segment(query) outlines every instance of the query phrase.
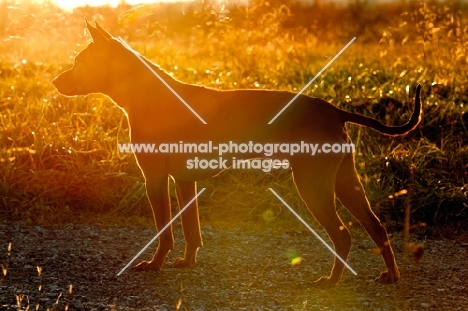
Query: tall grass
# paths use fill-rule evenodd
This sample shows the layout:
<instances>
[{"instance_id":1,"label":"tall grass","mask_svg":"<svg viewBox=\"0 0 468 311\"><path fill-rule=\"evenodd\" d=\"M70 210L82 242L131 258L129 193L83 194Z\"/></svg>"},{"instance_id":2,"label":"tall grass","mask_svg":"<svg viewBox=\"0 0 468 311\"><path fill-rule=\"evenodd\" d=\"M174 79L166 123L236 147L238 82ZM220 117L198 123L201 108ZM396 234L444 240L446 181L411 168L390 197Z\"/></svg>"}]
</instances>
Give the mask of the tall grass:
<instances>
[{"instance_id":1,"label":"tall grass","mask_svg":"<svg viewBox=\"0 0 468 311\"><path fill-rule=\"evenodd\" d=\"M421 2L372 5L358 0L347 7L330 4L306 6L294 2L254 1L248 6L214 3L162 4L147 6L74 10L73 14L61 11L47 3L41 6L12 4L3 18L3 42L0 49L0 218L11 220L21 220L29 223L52 224L73 221L126 222L152 222L152 216L145 193L143 180L132 155L118 153L117 143L128 142L128 127L123 114L107 98L97 95L74 98L61 98L50 83L54 76L72 64L71 57L86 46L83 19L96 20L115 35L120 35L133 46L182 81L224 89L257 88L298 91L355 35L357 40L305 93L311 96L324 98L344 109L372 116L389 125L403 124L409 117L416 83L423 85L424 116L421 126L406 138L390 139L367 129L349 126L350 135L357 146L356 163L371 202L381 218L397 230L403 226L404 206L411 206L411 223L466 225L468 218L468 140L467 21L467 8L455 1L442 4ZM200 200L202 221L216 223L227 219L253 223L272 222L276 224L295 221L267 190L270 185L288 194L285 199L295 206L302 206L288 173L229 170L215 178L199 183L208 189Z\"/></svg>"}]
</instances>

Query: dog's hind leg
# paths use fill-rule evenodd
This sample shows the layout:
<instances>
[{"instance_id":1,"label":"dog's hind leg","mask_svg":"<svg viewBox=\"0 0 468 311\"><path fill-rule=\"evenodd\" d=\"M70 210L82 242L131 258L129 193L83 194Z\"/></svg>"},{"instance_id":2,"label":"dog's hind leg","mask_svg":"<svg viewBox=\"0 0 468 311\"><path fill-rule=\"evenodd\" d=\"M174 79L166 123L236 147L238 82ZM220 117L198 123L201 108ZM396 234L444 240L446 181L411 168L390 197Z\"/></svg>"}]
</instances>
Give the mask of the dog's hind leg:
<instances>
[{"instance_id":1,"label":"dog's hind leg","mask_svg":"<svg viewBox=\"0 0 468 311\"><path fill-rule=\"evenodd\" d=\"M340 201L360 223L365 229L379 249L388 271L383 272L377 280L382 283L395 283L399 278L399 272L386 230L381 224L378 218L373 212L367 199L364 190L354 166L353 154L346 154L340 167L336 178L335 191L337 196Z\"/></svg>"},{"instance_id":2,"label":"dog's hind leg","mask_svg":"<svg viewBox=\"0 0 468 311\"><path fill-rule=\"evenodd\" d=\"M171 220L171 211L168 184L169 180L167 175L156 178L154 177L148 178L145 174L146 180L146 190L152 209L157 229L159 233ZM164 263L167 255L174 246L174 238L171 224L159 237L159 243L155 253L150 261L142 261L132 269L136 270L160 270Z\"/></svg>"},{"instance_id":3,"label":"dog's hind leg","mask_svg":"<svg viewBox=\"0 0 468 311\"><path fill-rule=\"evenodd\" d=\"M292 162L294 181L301 197L314 217L324 228L333 243L335 252L346 262L350 249L351 243L351 237L349 232L340 219L336 211L334 188L336 170L340 159L335 157L329 160L323 157L321 161L316 161L312 166L309 159L304 159L295 171L295 165ZM341 278L344 270L344 265L339 259L335 257L333 267L330 276L323 276L313 283L321 287L327 287L336 285Z\"/></svg>"},{"instance_id":4,"label":"dog's hind leg","mask_svg":"<svg viewBox=\"0 0 468 311\"><path fill-rule=\"evenodd\" d=\"M183 258L177 258L174 262L172 266L177 268L196 267L196 257L198 250L202 245L202 240L200 228L198 209L198 200L196 199L181 215L181 219L184 236L186 243L185 250L185 254ZM184 207L197 195L196 182L190 182L178 180L175 180L175 185L177 197L180 209Z\"/></svg>"}]
</instances>

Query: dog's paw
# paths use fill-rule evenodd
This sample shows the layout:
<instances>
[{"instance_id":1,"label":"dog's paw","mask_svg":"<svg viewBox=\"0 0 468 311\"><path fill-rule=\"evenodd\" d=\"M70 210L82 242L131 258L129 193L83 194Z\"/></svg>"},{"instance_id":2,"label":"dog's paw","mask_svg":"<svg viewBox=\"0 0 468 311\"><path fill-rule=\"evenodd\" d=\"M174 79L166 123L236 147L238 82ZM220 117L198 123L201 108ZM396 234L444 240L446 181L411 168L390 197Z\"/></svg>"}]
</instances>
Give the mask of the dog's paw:
<instances>
[{"instance_id":1,"label":"dog's paw","mask_svg":"<svg viewBox=\"0 0 468 311\"><path fill-rule=\"evenodd\" d=\"M176 259L175 260L172 264L171 267L176 268L192 268L196 267L197 263L195 260L191 260L184 258L180 258L180 257Z\"/></svg>"},{"instance_id":2,"label":"dog's paw","mask_svg":"<svg viewBox=\"0 0 468 311\"><path fill-rule=\"evenodd\" d=\"M317 281L312 282L312 287L320 288L324 289L334 287L338 284L338 281L331 279L331 277L327 277L323 276L316 280Z\"/></svg>"},{"instance_id":3,"label":"dog's paw","mask_svg":"<svg viewBox=\"0 0 468 311\"><path fill-rule=\"evenodd\" d=\"M399 276L390 275L388 271L385 271L384 273L383 271L379 277L375 279L375 281L384 284L392 284L397 282L399 278Z\"/></svg>"},{"instance_id":4,"label":"dog's paw","mask_svg":"<svg viewBox=\"0 0 468 311\"><path fill-rule=\"evenodd\" d=\"M138 264L132 267L131 269L134 271L146 271L153 270L160 271L160 265L158 268L158 265L153 262L149 261L143 261Z\"/></svg>"}]
</instances>

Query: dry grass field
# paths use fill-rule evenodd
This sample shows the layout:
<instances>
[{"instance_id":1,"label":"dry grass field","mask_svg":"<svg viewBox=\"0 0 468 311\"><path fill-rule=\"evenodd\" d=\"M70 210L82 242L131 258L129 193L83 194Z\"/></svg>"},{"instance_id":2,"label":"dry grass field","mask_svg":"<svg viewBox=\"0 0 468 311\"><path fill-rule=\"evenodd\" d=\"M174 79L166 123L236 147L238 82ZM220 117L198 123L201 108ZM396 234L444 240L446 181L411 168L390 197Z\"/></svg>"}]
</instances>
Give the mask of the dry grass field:
<instances>
[{"instance_id":1,"label":"dry grass field","mask_svg":"<svg viewBox=\"0 0 468 311\"><path fill-rule=\"evenodd\" d=\"M461 284L468 272L461 259L468 245L461 234L468 224L468 7L463 1L404 1L375 5L370 1L353 1L346 6L317 2L309 6L292 1L256 0L247 5L231 4L222 1L158 4L132 7L123 5L116 8L80 8L68 13L48 3L32 4L7 0L0 2L0 187L0 262L3 272L0 282L0 310L63 310L105 310L110 309L139 310L159 304L161 310L191 310L216 309L269 310L341 310L345 309L410 310L438 307L457 311L457 303L466 307L466 288ZM216 276L206 258L231 258L228 248L218 256L205 252L205 264L195 273L210 282L225 280L219 287L225 295L216 291L217 285L200 287L189 271L172 283L168 280L174 272L165 272L162 284L151 276L134 276L133 285L127 288L114 279L103 278L110 289L93 279L90 290L80 271L87 269L86 260L97 263L96 278L113 263L117 272L152 235L139 242L112 243L101 253L102 244L91 245L99 232L113 241L113 233L125 238L127 230L138 240L134 229L104 229L115 225L153 228L153 218L145 193L144 181L132 154L120 153L116 144L129 142L127 122L123 113L106 97L99 95L71 98L60 96L50 82L55 76L72 65L73 57L86 46L89 36L84 29L84 18L95 21L183 82L224 89L267 89L299 91L355 36L355 42L303 93L322 98L343 109L371 116L388 125L400 125L410 118L416 84L422 84L424 113L420 126L406 137L388 138L368 129L348 125L349 133L356 146L357 168L374 210L395 238L398 260L407 259L406 242L430 239L450 239L455 244L432 244L428 267L407 265L403 280L397 287L376 287L364 277L370 247L365 240L357 242L353 265L360 269L358 281L345 275L342 287L350 290L347 300L340 300L340 289L329 293L282 287L281 283L303 278L299 269L282 280L280 257L275 257L271 265L262 263L251 268L253 274L260 275L255 294L241 295L230 285L235 276ZM238 246L236 254L249 253L255 259L254 250L244 249L249 241L259 249L273 236L271 229L286 237L310 235L302 225L267 189L273 186L310 223L315 223L303 206L287 171L236 170L230 169L211 179L198 182L207 191L199 198L202 227L208 232L207 242L212 252L228 238L227 247L237 241L228 231L262 228L266 231ZM61 258L63 249L72 245L61 239L71 226L78 226L80 234L91 243L79 242L71 251L90 258L72 257L68 263L81 269L70 273L70 283L78 283L74 296L59 272L50 279L25 276L23 266L48 266L40 260L54 253L49 265ZM41 292L36 303L21 296L23 281ZM14 255L22 240L31 245L31 255ZM278 270L270 288L265 290L268 267ZM160 298L146 298L146 288L161 288ZM340 214L350 227L355 220L339 206ZM241 259L235 259L236 275L242 277ZM48 283L52 294L46 297L40 289ZM254 284L242 279L244 293ZM272 298L283 289L289 296ZM42 242L32 237L48 237L42 249ZM17 307L10 307L15 292ZM375 257L369 265L378 268ZM183 281L189 289L183 294ZM190 291L190 285L203 292ZM55 299L63 304L51 306ZM74 304L64 303L68 296ZM308 265L316 260L312 255Z\"/></svg>"},{"instance_id":2,"label":"dry grass field","mask_svg":"<svg viewBox=\"0 0 468 311\"><path fill-rule=\"evenodd\" d=\"M74 13L62 11L49 4L37 5L7 2L0 17L2 39L0 65L0 215L5 219L37 224L63 223L100 218L102 222L114 222L118 218L151 223L151 214L145 195L143 181L132 154L120 154L116 144L128 142L128 128L123 114L105 97L98 95L74 98L61 97L50 83L54 76L72 64L72 57L87 44L87 35L84 31L84 18L95 20L115 35L121 36L136 49L182 81L224 89L255 88L299 91L353 36L358 39L304 92L310 96L321 97L344 109L372 116L389 125L400 124L408 119L415 85L420 82L423 88L424 116L421 126L406 138L390 139L367 129L349 126L349 132L357 147L356 157L359 171L373 206L381 218L396 229L401 229L405 207L410 208L412 224L466 225L468 164L467 135L468 116L465 112L468 99L467 69L468 15L460 1L441 4L419 2L373 5L357 1L345 7L329 4L302 6L294 2L255 1L248 6L207 3L161 4L133 7L75 9ZM291 202L301 205L287 173L265 173L254 170L229 170L216 178L199 183L208 190L201 200L202 220L221 221L227 217L236 217L240 222L261 221L265 212L274 220L288 220L289 214L266 190L271 183L288 190Z\"/></svg>"}]
</instances>

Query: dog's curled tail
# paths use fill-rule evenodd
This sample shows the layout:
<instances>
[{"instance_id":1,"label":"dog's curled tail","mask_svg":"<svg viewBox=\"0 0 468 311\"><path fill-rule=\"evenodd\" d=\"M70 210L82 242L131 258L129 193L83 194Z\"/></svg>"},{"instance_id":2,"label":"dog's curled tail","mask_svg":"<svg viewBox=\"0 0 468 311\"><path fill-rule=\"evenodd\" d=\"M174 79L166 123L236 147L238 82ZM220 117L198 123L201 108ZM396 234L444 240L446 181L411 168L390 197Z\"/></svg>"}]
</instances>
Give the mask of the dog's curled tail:
<instances>
[{"instance_id":1,"label":"dog's curled tail","mask_svg":"<svg viewBox=\"0 0 468 311\"><path fill-rule=\"evenodd\" d=\"M387 126L372 118L365 116L349 112L344 112L342 119L343 122L349 122L368 127L373 129L385 135L390 136L398 136L405 135L411 131L415 129L420 122L422 117L421 90L421 86L418 84L416 88L415 103L414 110L412 115L410 119L406 124L399 126Z\"/></svg>"}]
</instances>

